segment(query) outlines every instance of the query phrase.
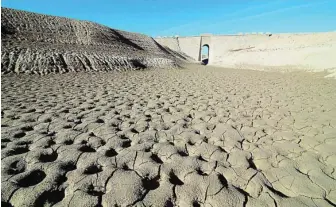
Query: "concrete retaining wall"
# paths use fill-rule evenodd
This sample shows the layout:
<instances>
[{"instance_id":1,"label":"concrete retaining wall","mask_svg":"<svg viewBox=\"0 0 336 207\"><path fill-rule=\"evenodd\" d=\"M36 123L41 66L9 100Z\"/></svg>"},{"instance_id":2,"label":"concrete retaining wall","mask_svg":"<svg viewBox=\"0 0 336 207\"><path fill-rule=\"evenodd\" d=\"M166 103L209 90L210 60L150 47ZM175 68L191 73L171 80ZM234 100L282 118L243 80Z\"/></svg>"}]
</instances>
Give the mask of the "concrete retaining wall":
<instances>
[{"instance_id":1,"label":"concrete retaining wall","mask_svg":"<svg viewBox=\"0 0 336 207\"><path fill-rule=\"evenodd\" d=\"M191 57L195 60L198 60L199 58L199 54L201 41L201 37L173 37L171 38L156 38L155 40L160 44L166 46L170 47L169 48L177 51L186 53L187 55Z\"/></svg>"},{"instance_id":2,"label":"concrete retaining wall","mask_svg":"<svg viewBox=\"0 0 336 207\"><path fill-rule=\"evenodd\" d=\"M156 40L161 44L169 47L173 49L179 49L199 62L201 45L209 44L209 64L233 68L252 69L265 70L300 69L316 71L322 71L327 69L331 70L336 69L336 32L329 33L293 34L255 35L216 36L180 37L173 42L172 38L157 38ZM181 47L175 47L177 43Z\"/></svg>"}]
</instances>

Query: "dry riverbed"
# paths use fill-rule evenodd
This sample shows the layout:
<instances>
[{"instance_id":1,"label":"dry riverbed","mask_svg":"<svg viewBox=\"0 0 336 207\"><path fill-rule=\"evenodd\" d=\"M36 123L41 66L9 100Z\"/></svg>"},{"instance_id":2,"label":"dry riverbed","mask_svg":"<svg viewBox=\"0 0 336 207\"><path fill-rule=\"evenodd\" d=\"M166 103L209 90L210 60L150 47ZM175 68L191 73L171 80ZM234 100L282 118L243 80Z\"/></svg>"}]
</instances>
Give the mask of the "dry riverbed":
<instances>
[{"instance_id":1,"label":"dry riverbed","mask_svg":"<svg viewBox=\"0 0 336 207\"><path fill-rule=\"evenodd\" d=\"M101 73L84 73L50 74L45 76L29 75L7 75L2 77L1 136L2 204L17 206L142 206L330 206L336 206L336 80L323 79L323 74L303 73L283 73L228 69L191 65L184 70L159 70Z\"/></svg>"}]
</instances>

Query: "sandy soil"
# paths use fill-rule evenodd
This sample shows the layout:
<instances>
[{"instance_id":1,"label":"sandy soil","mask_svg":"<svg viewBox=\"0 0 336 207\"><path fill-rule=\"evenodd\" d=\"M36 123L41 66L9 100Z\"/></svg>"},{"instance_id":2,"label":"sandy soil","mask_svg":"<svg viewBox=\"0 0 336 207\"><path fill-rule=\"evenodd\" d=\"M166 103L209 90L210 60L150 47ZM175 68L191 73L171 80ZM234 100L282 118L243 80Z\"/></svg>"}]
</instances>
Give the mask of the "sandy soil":
<instances>
[{"instance_id":1,"label":"sandy soil","mask_svg":"<svg viewBox=\"0 0 336 207\"><path fill-rule=\"evenodd\" d=\"M182 61L189 59L182 53L170 50L160 45L152 38L142 34L123 31L111 28L92 22L35 13L25 11L6 8L1 8L1 74L15 73L38 74L61 73L85 71L116 71L131 70L147 68L175 68Z\"/></svg>"},{"instance_id":2,"label":"sandy soil","mask_svg":"<svg viewBox=\"0 0 336 207\"><path fill-rule=\"evenodd\" d=\"M323 74L300 73L283 73L226 69L203 66L190 66L187 70L171 70L132 71L119 73L72 73L41 76L29 75L2 76L2 120L1 124L2 186L2 204L18 206L207 206L336 206L336 80L323 79Z\"/></svg>"}]
</instances>

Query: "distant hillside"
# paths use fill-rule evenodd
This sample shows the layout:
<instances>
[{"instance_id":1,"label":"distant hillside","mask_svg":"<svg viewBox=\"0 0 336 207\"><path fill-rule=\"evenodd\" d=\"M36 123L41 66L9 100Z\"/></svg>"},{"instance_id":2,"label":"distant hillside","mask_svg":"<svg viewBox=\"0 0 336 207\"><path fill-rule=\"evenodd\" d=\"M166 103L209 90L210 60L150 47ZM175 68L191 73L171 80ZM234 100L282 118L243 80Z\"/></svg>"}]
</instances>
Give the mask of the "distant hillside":
<instances>
[{"instance_id":1,"label":"distant hillside","mask_svg":"<svg viewBox=\"0 0 336 207\"><path fill-rule=\"evenodd\" d=\"M2 66L1 70L3 74L14 72L17 73L26 73L45 74L53 72L58 73L63 73L71 71L105 71L116 70L139 69L151 67L157 68L176 67L179 60L186 59L182 56L177 55L161 46L152 38L145 35L117 30L98 24L87 21L81 21L67 18L45 15L5 8L2 8L1 13L2 58L1 61Z\"/></svg>"}]
</instances>

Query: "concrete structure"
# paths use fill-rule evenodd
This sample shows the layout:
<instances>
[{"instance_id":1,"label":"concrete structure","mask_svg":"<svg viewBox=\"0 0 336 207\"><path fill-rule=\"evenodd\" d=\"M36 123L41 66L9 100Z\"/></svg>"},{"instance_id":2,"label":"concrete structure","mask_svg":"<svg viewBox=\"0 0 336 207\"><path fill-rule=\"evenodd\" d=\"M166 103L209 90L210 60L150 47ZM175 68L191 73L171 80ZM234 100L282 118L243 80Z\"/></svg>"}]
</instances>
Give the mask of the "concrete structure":
<instances>
[{"instance_id":1,"label":"concrete structure","mask_svg":"<svg viewBox=\"0 0 336 207\"><path fill-rule=\"evenodd\" d=\"M336 32L330 32L328 33L294 34L270 34L230 35L218 35L204 34L200 36L179 37L169 38L156 38L155 40L160 44L174 50L182 52L190 56L196 61L201 61L202 56L201 51L202 46L209 45L209 65L218 65L226 67L236 68L265 70L277 68L313 70L315 71L328 70L336 70L336 58L334 57L336 53Z\"/></svg>"}]
</instances>

